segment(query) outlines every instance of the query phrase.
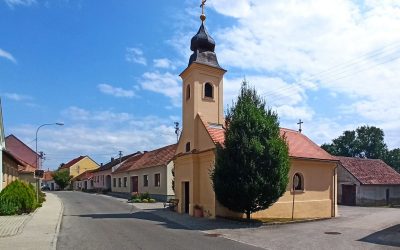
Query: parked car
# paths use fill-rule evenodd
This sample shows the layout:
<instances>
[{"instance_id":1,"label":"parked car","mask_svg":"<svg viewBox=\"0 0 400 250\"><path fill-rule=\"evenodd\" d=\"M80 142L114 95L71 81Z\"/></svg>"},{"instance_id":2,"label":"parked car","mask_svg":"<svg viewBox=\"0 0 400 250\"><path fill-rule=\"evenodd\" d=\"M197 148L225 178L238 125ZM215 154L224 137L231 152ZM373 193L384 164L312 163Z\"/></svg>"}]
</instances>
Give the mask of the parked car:
<instances>
[{"instance_id":1,"label":"parked car","mask_svg":"<svg viewBox=\"0 0 400 250\"><path fill-rule=\"evenodd\" d=\"M50 191L50 187L46 185L44 186L42 186L41 189L43 191Z\"/></svg>"}]
</instances>

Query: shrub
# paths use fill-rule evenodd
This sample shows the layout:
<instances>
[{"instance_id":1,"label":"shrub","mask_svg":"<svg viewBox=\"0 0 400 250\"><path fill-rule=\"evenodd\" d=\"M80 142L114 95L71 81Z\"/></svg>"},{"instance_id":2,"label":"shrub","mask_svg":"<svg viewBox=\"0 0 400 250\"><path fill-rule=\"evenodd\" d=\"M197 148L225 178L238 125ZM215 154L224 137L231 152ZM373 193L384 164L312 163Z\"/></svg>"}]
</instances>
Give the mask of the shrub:
<instances>
[{"instance_id":1,"label":"shrub","mask_svg":"<svg viewBox=\"0 0 400 250\"><path fill-rule=\"evenodd\" d=\"M0 194L0 215L12 215L16 214L29 213L33 211L41 204L36 202L36 195L34 187L26 183L19 180L15 180L4 189L2 191Z\"/></svg>"},{"instance_id":2,"label":"shrub","mask_svg":"<svg viewBox=\"0 0 400 250\"><path fill-rule=\"evenodd\" d=\"M138 196L140 196L140 199L144 200L142 199L148 199L146 200L150 199L150 195L147 191L146 193L142 193Z\"/></svg>"},{"instance_id":3,"label":"shrub","mask_svg":"<svg viewBox=\"0 0 400 250\"><path fill-rule=\"evenodd\" d=\"M131 200L133 201L131 202L136 203L141 203L142 202L141 199L137 198Z\"/></svg>"},{"instance_id":4,"label":"shrub","mask_svg":"<svg viewBox=\"0 0 400 250\"><path fill-rule=\"evenodd\" d=\"M149 199L149 201L148 199L149 203L155 203L157 201L154 199Z\"/></svg>"},{"instance_id":5,"label":"shrub","mask_svg":"<svg viewBox=\"0 0 400 250\"><path fill-rule=\"evenodd\" d=\"M147 199L142 199L143 204L144 203L148 203L150 201Z\"/></svg>"},{"instance_id":6,"label":"shrub","mask_svg":"<svg viewBox=\"0 0 400 250\"><path fill-rule=\"evenodd\" d=\"M133 192L131 195L131 200L140 199L141 199L139 194L137 192Z\"/></svg>"}]
</instances>

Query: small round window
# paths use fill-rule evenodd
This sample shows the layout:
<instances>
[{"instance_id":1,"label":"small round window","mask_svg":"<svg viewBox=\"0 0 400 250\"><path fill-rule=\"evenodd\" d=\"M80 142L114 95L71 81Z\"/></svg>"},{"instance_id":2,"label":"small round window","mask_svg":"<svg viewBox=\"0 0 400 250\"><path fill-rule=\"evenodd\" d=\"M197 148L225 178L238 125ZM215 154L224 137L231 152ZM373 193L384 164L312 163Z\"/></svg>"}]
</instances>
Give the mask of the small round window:
<instances>
[{"instance_id":1,"label":"small round window","mask_svg":"<svg viewBox=\"0 0 400 250\"><path fill-rule=\"evenodd\" d=\"M299 173L296 173L293 177L293 189L296 191L300 190L304 190L304 180L303 176Z\"/></svg>"}]
</instances>

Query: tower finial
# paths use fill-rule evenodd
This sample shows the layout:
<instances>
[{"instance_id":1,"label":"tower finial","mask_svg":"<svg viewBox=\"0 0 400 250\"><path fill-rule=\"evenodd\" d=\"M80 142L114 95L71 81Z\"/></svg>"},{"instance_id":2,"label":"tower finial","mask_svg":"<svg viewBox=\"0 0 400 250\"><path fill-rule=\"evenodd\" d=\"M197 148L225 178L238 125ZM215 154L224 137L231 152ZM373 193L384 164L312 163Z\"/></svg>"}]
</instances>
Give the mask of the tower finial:
<instances>
[{"instance_id":1,"label":"tower finial","mask_svg":"<svg viewBox=\"0 0 400 250\"><path fill-rule=\"evenodd\" d=\"M206 18L205 13L204 15L204 10L205 4L207 0L202 0L202 2L200 6L202 9L202 13L200 17L201 21L204 22Z\"/></svg>"}]
</instances>

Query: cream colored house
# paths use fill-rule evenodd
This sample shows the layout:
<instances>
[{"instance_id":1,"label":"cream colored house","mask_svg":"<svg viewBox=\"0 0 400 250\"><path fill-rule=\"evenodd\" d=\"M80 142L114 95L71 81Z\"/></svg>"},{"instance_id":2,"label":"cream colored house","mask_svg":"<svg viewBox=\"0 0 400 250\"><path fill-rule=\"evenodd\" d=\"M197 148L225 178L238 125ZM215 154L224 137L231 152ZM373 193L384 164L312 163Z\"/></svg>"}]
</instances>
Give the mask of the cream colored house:
<instances>
[{"instance_id":1,"label":"cream colored house","mask_svg":"<svg viewBox=\"0 0 400 250\"><path fill-rule=\"evenodd\" d=\"M129 196L132 193L144 193L148 192L152 198L160 201L164 201L174 197L173 182L173 163L172 159L176 150L176 144L174 144L141 154L134 155L125 161L117 170L112 173L112 181L111 186L112 192L124 193Z\"/></svg>"},{"instance_id":2,"label":"cream colored house","mask_svg":"<svg viewBox=\"0 0 400 250\"><path fill-rule=\"evenodd\" d=\"M182 113L183 127L174 160L175 172L175 195L179 202L177 209L179 213L188 213L193 216L195 204L201 206L205 216L212 218L216 216L231 217L241 217L245 215L232 212L220 205L216 199L212 186L210 175L215 163L216 143L224 143L223 86L223 77L226 72L219 64L215 52L215 43L206 30L202 21L199 31L191 40L191 49L193 53L190 58L188 67L180 75L183 81L182 88ZM281 128L281 134L286 136L289 146L291 165L289 176L290 181L286 191L282 197L268 209L253 214L252 218L265 217L288 218L294 217L298 218L333 217L337 214L336 202L336 173L337 161L329 154L323 150L304 135L296 131ZM295 177L299 180L294 188L292 181Z\"/></svg>"}]
</instances>

